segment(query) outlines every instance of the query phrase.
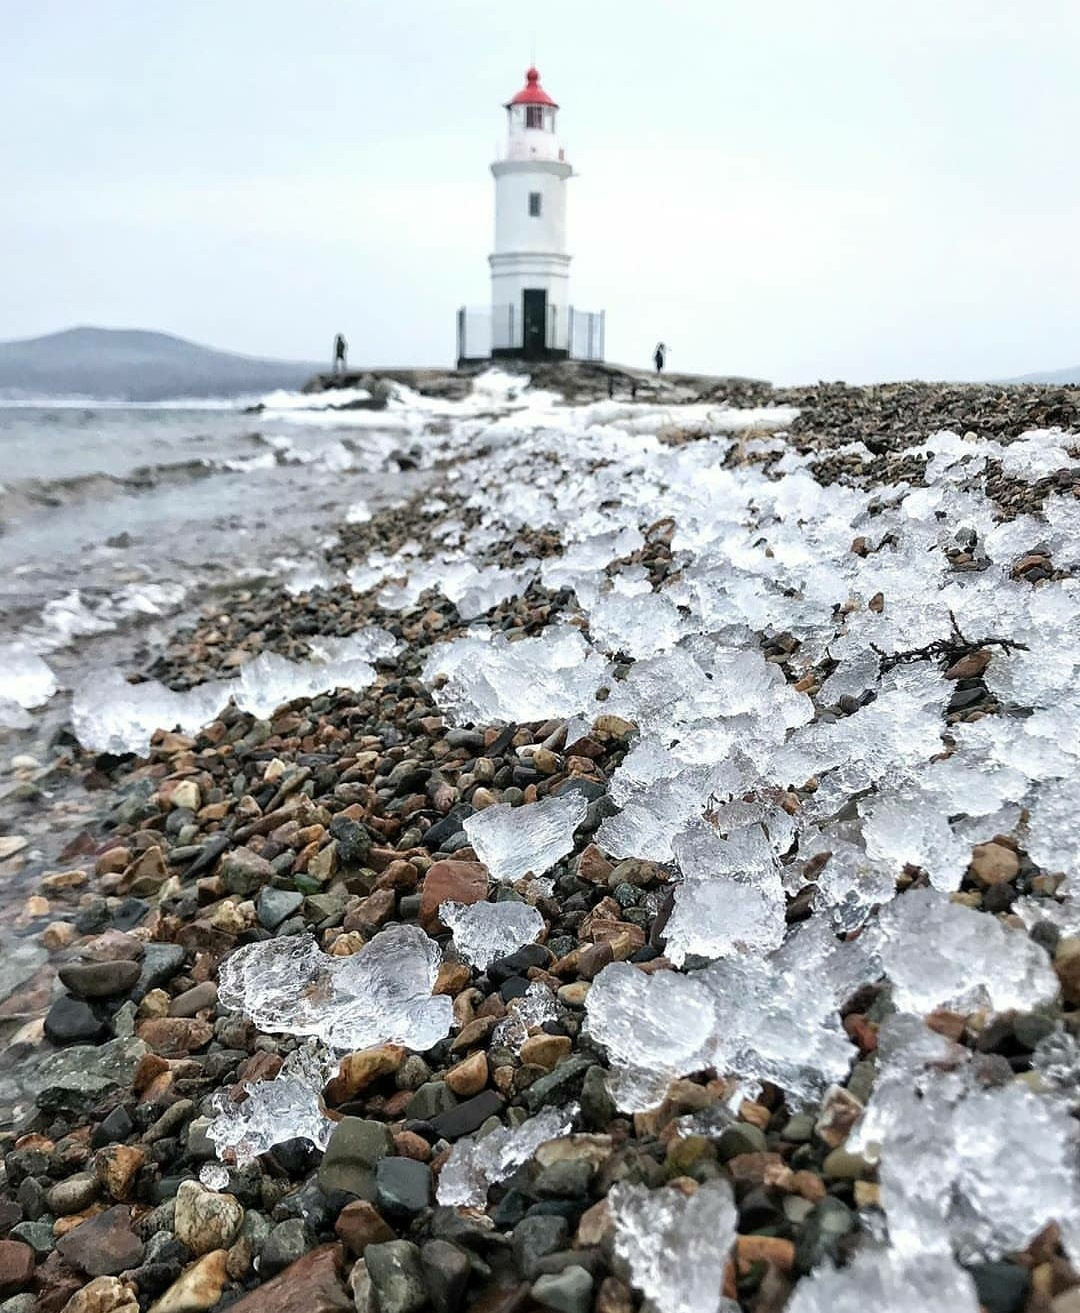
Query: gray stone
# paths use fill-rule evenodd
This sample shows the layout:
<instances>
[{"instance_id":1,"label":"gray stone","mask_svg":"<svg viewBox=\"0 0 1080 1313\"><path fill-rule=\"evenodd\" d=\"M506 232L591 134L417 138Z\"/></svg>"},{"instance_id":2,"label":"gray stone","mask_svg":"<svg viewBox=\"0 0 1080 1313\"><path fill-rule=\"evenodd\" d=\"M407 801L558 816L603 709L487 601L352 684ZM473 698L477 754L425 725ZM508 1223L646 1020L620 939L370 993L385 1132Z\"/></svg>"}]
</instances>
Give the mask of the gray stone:
<instances>
[{"instance_id":1,"label":"gray stone","mask_svg":"<svg viewBox=\"0 0 1080 1313\"><path fill-rule=\"evenodd\" d=\"M261 1250L259 1268L260 1274L272 1275L282 1270L301 1257L311 1246L307 1229L303 1221L297 1217L280 1222L274 1227L266 1238Z\"/></svg>"},{"instance_id":2,"label":"gray stone","mask_svg":"<svg viewBox=\"0 0 1080 1313\"><path fill-rule=\"evenodd\" d=\"M1025 1306L1030 1286L1030 1275L1025 1269L1006 1261L992 1261L974 1264L968 1270L975 1284L979 1302L986 1313L1021 1313Z\"/></svg>"},{"instance_id":3,"label":"gray stone","mask_svg":"<svg viewBox=\"0 0 1080 1313\"><path fill-rule=\"evenodd\" d=\"M419 1249L408 1241L396 1240L367 1246L363 1260L371 1280L379 1313L417 1313L428 1301Z\"/></svg>"},{"instance_id":4,"label":"gray stone","mask_svg":"<svg viewBox=\"0 0 1080 1313\"><path fill-rule=\"evenodd\" d=\"M184 964L186 953L181 945L166 943L148 943L142 960L140 976L131 993L134 1000L139 1001L153 989L168 983Z\"/></svg>"},{"instance_id":5,"label":"gray stone","mask_svg":"<svg viewBox=\"0 0 1080 1313\"><path fill-rule=\"evenodd\" d=\"M187 1018L196 1016L198 1012L215 1006L217 999L217 984L212 981L206 981L192 987L174 998L169 1009L169 1016Z\"/></svg>"},{"instance_id":6,"label":"gray stone","mask_svg":"<svg viewBox=\"0 0 1080 1313\"><path fill-rule=\"evenodd\" d=\"M31 1293L21 1293L0 1302L0 1313L38 1313L38 1295Z\"/></svg>"},{"instance_id":7,"label":"gray stone","mask_svg":"<svg viewBox=\"0 0 1080 1313\"><path fill-rule=\"evenodd\" d=\"M488 1118L501 1112L505 1102L496 1091L487 1089L429 1120L437 1133L450 1141L477 1131Z\"/></svg>"},{"instance_id":8,"label":"gray stone","mask_svg":"<svg viewBox=\"0 0 1080 1313\"><path fill-rule=\"evenodd\" d=\"M261 924L268 930L275 930L286 920L300 909L304 900L304 895L298 891L278 889L271 886L264 886L259 895L256 906L257 915Z\"/></svg>"},{"instance_id":9,"label":"gray stone","mask_svg":"<svg viewBox=\"0 0 1080 1313\"><path fill-rule=\"evenodd\" d=\"M82 1114L112 1091L130 1088L132 1077L140 1059L151 1050L138 1038L115 1039L99 1046L74 1046L47 1058L39 1068L37 1104L43 1111Z\"/></svg>"},{"instance_id":10,"label":"gray stone","mask_svg":"<svg viewBox=\"0 0 1080 1313\"><path fill-rule=\"evenodd\" d=\"M602 1130L607 1128L618 1112L608 1090L605 1070L598 1064L589 1068L584 1077L580 1098L581 1111L586 1126Z\"/></svg>"},{"instance_id":11,"label":"gray stone","mask_svg":"<svg viewBox=\"0 0 1080 1313\"><path fill-rule=\"evenodd\" d=\"M457 1246L445 1240L433 1239L424 1244L420 1252L422 1268L429 1296L435 1313L457 1313L461 1306L469 1280L471 1266L468 1256Z\"/></svg>"},{"instance_id":12,"label":"gray stone","mask_svg":"<svg viewBox=\"0 0 1080 1313\"><path fill-rule=\"evenodd\" d=\"M525 1092L525 1098L530 1112L534 1113L551 1104L563 1105L571 1099L579 1097L588 1071L595 1063L587 1057L573 1056L531 1085Z\"/></svg>"},{"instance_id":13,"label":"gray stone","mask_svg":"<svg viewBox=\"0 0 1080 1313\"><path fill-rule=\"evenodd\" d=\"M841 1201L832 1197L827 1197L816 1205L807 1217L796 1241L795 1264L799 1271L806 1274L829 1258L836 1258L838 1241L854 1229L855 1221L851 1212Z\"/></svg>"},{"instance_id":14,"label":"gray stone","mask_svg":"<svg viewBox=\"0 0 1080 1313\"><path fill-rule=\"evenodd\" d=\"M593 1166L585 1159L569 1160L555 1162L541 1170L533 1182L532 1191L541 1199L563 1198L568 1199L582 1199L587 1197L593 1173Z\"/></svg>"},{"instance_id":15,"label":"gray stone","mask_svg":"<svg viewBox=\"0 0 1080 1313\"><path fill-rule=\"evenodd\" d=\"M512 1237L512 1248L515 1264L522 1275L530 1281L538 1275L536 1265L540 1259L562 1248L567 1240L570 1228L566 1218L550 1214L529 1215L515 1226Z\"/></svg>"},{"instance_id":16,"label":"gray stone","mask_svg":"<svg viewBox=\"0 0 1080 1313\"><path fill-rule=\"evenodd\" d=\"M141 967L138 962L121 960L103 962L71 963L61 967L58 972L61 982L70 993L79 998L88 999L107 998L128 992L140 978Z\"/></svg>"},{"instance_id":17,"label":"gray stone","mask_svg":"<svg viewBox=\"0 0 1080 1313\"><path fill-rule=\"evenodd\" d=\"M739 1155L747 1153L766 1152L768 1147L766 1137L763 1131L755 1125L740 1122L725 1128L717 1140L717 1152L721 1161L726 1161Z\"/></svg>"},{"instance_id":18,"label":"gray stone","mask_svg":"<svg viewBox=\"0 0 1080 1313\"><path fill-rule=\"evenodd\" d=\"M78 1173L52 1186L47 1192L46 1199L49 1209L54 1215L63 1216L80 1212L91 1204L98 1196L99 1186L97 1178L89 1173Z\"/></svg>"},{"instance_id":19,"label":"gray stone","mask_svg":"<svg viewBox=\"0 0 1080 1313\"><path fill-rule=\"evenodd\" d=\"M456 1096L443 1081L428 1081L418 1087L406 1109L406 1118L430 1122L439 1114L456 1106L457 1102Z\"/></svg>"},{"instance_id":20,"label":"gray stone","mask_svg":"<svg viewBox=\"0 0 1080 1313\"><path fill-rule=\"evenodd\" d=\"M374 1169L378 1162L393 1152L393 1142L389 1131L383 1123L355 1117L345 1117L334 1128L318 1172L319 1185L325 1191L342 1191L373 1202L377 1196Z\"/></svg>"},{"instance_id":21,"label":"gray stone","mask_svg":"<svg viewBox=\"0 0 1080 1313\"><path fill-rule=\"evenodd\" d=\"M377 1203L380 1210L391 1216L405 1216L418 1213L431 1204L432 1184L430 1168L424 1163L407 1157L384 1157L377 1162L375 1171L376 1176Z\"/></svg>"},{"instance_id":22,"label":"gray stone","mask_svg":"<svg viewBox=\"0 0 1080 1313\"><path fill-rule=\"evenodd\" d=\"M274 873L269 861L246 847L232 850L221 862L220 873L226 889L229 893L245 896L251 895L261 888L271 883Z\"/></svg>"},{"instance_id":23,"label":"gray stone","mask_svg":"<svg viewBox=\"0 0 1080 1313\"><path fill-rule=\"evenodd\" d=\"M21 1241L31 1247L39 1258L49 1254L54 1246L53 1223L42 1221L24 1221L11 1228L9 1235L11 1239Z\"/></svg>"},{"instance_id":24,"label":"gray stone","mask_svg":"<svg viewBox=\"0 0 1080 1313\"><path fill-rule=\"evenodd\" d=\"M45 1034L51 1042L59 1046L82 1043L92 1043L108 1035L108 1026L99 1018L85 1001L64 994L52 1004L44 1020Z\"/></svg>"},{"instance_id":25,"label":"gray stone","mask_svg":"<svg viewBox=\"0 0 1080 1313\"><path fill-rule=\"evenodd\" d=\"M588 1313L592 1306L593 1278L585 1268L574 1264L555 1274L541 1276L534 1281L530 1294L536 1302L559 1313Z\"/></svg>"}]
</instances>

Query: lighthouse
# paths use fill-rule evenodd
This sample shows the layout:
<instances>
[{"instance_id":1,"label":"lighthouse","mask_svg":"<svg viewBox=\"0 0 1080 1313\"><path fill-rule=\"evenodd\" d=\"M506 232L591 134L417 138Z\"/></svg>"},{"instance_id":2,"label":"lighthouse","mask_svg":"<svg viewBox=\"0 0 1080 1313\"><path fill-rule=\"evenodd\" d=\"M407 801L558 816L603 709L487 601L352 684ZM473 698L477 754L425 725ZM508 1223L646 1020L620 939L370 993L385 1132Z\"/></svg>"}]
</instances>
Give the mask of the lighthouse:
<instances>
[{"instance_id":1,"label":"lighthouse","mask_svg":"<svg viewBox=\"0 0 1080 1313\"><path fill-rule=\"evenodd\" d=\"M491 293L490 312L462 309L458 315L458 361L462 365L486 358L520 358L528 360L603 359L603 315L575 310L569 296L570 255L567 249L567 183L574 175L555 130L559 106L541 84L539 71L533 66L525 73L525 84L505 105L507 127L505 143L491 167L495 185L494 249L489 256Z\"/></svg>"}]
</instances>

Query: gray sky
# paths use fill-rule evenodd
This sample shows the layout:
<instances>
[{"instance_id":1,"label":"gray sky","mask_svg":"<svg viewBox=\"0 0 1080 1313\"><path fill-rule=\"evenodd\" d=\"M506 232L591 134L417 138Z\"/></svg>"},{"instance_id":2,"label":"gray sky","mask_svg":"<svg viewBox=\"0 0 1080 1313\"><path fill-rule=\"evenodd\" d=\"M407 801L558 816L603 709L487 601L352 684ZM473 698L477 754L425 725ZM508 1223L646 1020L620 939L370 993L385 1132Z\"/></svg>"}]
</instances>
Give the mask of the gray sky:
<instances>
[{"instance_id":1,"label":"gray sky","mask_svg":"<svg viewBox=\"0 0 1080 1313\"><path fill-rule=\"evenodd\" d=\"M987 378L1080 362L1080 170L1076 166L1080 100L1080 5L1073 0L819 0L667 0L547 0L535 6L492 0L0 0L0 269L0 338L29 336L80 323L161 329L249 353L318 359L340 327L356 364L449 363L456 306L485 303L494 196L488 165L505 129L501 104L519 88L533 47L547 90L561 103L560 137L580 176L569 184L573 304L607 310L609 359L645 364L658 337L671 345L670 367L795 381L910 377Z\"/></svg>"}]
</instances>

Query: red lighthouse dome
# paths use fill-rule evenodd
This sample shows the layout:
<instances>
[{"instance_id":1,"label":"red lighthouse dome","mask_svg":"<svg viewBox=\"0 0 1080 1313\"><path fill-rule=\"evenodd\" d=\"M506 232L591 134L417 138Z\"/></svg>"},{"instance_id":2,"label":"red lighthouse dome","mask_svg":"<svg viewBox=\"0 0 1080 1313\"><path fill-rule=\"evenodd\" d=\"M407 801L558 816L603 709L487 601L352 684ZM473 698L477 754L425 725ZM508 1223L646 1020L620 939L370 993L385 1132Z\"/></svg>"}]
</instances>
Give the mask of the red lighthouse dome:
<instances>
[{"instance_id":1,"label":"red lighthouse dome","mask_svg":"<svg viewBox=\"0 0 1080 1313\"><path fill-rule=\"evenodd\" d=\"M524 105L545 106L553 108L558 108L557 104L546 92L540 84L540 75L536 67L530 67L526 73L526 85L506 104L506 108L516 105Z\"/></svg>"}]
</instances>

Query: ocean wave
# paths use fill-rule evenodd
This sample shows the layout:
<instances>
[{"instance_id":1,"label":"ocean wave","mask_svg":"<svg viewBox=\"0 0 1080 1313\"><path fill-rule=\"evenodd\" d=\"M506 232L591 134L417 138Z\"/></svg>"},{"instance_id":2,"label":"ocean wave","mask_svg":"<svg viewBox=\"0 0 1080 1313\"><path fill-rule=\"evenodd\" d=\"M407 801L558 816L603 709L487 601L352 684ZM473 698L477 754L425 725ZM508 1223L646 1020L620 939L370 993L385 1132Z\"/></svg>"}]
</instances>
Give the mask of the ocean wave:
<instances>
[{"instance_id":1,"label":"ocean wave","mask_svg":"<svg viewBox=\"0 0 1080 1313\"><path fill-rule=\"evenodd\" d=\"M127 494L138 493L163 486L187 484L213 475L222 465L208 458L191 458L171 463L137 466L124 476L96 472L51 479L32 478L20 480L10 480L0 486L0 517L15 517L39 510L71 506Z\"/></svg>"}]
</instances>

